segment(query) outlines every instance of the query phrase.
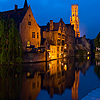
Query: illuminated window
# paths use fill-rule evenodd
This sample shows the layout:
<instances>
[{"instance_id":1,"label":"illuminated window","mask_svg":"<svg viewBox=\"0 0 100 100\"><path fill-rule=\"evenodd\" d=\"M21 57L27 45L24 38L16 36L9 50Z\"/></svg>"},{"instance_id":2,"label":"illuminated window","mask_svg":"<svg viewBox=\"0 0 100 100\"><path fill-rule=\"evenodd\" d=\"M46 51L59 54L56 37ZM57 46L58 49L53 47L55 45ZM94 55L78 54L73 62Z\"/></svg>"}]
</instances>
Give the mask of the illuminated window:
<instances>
[{"instance_id":1,"label":"illuminated window","mask_svg":"<svg viewBox=\"0 0 100 100\"><path fill-rule=\"evenodd\" d=\"M31 25L31 23L32 22L28 21L28 25Z\"/></svg>"},{"instance_id":2,"label":"illuminated window","mask_svg":"<svg viewBox=\"0 0 100 100\"><path fill-rule=\"evenodd\" d=\"M57 51L59 51L59 47L57 47Z\"/></svg>"},{"instance_id":3,"label":"illuminated window","mask_svg":"<svg viewBox=\"0 0 100 100\"><path fill-rule=\"evenodd\" d=\"M39 38L39 33L37 33L37 38Z\"/></svg>"},{"instance_id":4,"label":"illuminated window","mask_svg":"<svg viewBox=\"0 0 100 100\"><path fill-rule=\"evenodd\" d=\"M30 41L27 42L27 47L30 47Z\"/></svg>"},{"instance_id":5,"label":"illuminated window","mask_svg":"<svg viewBox=\"0 0 100 100\"><path fill-rule=\"evenodd\" d=\"M35 38L35 32L32 32L32 38Z\"/></svg>"}]
</instances>

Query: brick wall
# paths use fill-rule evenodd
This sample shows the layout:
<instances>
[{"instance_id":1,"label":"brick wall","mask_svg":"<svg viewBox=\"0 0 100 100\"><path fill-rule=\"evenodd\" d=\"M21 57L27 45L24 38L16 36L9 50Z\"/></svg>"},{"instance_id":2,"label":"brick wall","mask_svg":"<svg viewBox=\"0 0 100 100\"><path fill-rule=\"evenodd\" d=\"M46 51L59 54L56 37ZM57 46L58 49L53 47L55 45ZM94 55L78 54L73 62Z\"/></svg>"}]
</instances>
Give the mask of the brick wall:
<instances>
[{"instance_id":1,"label":"brick wall","mask_svg":"<svg viewBox=\"0 0 100 100\"><path fill-rule=\"evenodd\" d=\"M29 42L30 40L30 44L35 46L36 49L39 45L40 48L41 35L40 32L40 28L36 22L36 21L31 10L30 5L21 23L20 24L20 30L19 28L22 40L22 46L25 51L28 40ZM32 37L32 32L35 32L35 38ZM37 32L39 35L39 37L37 37Z\"/></svg>"}]
</instances>

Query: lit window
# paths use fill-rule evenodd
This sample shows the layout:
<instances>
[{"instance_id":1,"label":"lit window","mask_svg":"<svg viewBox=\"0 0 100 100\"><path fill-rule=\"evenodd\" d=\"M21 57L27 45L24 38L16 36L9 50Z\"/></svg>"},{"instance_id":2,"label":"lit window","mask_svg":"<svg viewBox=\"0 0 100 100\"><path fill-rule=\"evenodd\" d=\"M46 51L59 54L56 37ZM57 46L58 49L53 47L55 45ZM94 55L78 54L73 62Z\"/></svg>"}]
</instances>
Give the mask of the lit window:
<instances>
[{"instance_id":1,"label":"lit window","mask_svg":"<svg viewBox=\"0 0 100 100\"><path fill-rule=\"evenodd\" d=\"M28 21L28 25L31 25L31 23L32 22Z\"/></svg>"},{"instance_id":2,"label":"lit window","mask_svg":"<svg viewBox=\"0 0 100 100\"><path fill-rule=\"evenodd\" d=\"M35 38L35 32L32 32L32 38Z\"/></svg>"},{"instance_id":3,"label":"lit window","mask_svg":"<svg viewBox=\"0 0 100 100\"><path fill-rule=\"evenodd\" d=\"M39 33L37 33L37 38L39 38Z\"/></svg>"}]
</instances>

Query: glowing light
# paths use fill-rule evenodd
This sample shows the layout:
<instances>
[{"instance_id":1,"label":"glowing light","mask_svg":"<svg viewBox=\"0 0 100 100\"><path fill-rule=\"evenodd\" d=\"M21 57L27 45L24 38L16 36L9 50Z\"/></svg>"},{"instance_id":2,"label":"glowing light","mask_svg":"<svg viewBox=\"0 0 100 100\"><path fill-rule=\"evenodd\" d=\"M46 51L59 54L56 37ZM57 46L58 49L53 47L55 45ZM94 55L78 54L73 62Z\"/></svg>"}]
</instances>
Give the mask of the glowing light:
<instances>
[{"instance_id":1,"label":"glowing light","mask_svg":"<svg viewBox=\"0 0 100 100\"><path fill-rule=\"evenodd\" d=\"M89 54L89 53L90 52L86 53Z\"/></svg>"},{"instance_id":2,"label":"glowing light","mask_svg":"<svg viewBox=\"0 0 100 100\"><path fill-rule=\"evenodd\" d=\"M50 62L49 64L49 70L50 68Z\"/></svg>"},{"instance_id":3,"label":"glowing light","mask_svg":"<svg viewBox=\"0 0 100 100\"><path fill-rule=\"evenodd\" d=\"M39 52L41 51L39 50L38 50Z\"/></svg>"},{"instance_id":4,"label":"glowing light","mask_svg":"<svg viewBox=\"0 0 100 100\"><path fill-rule=\"evenodd\" d=\"M27 74L28 78L30 75L30 73L28 71Z\"/></svg>"},{"instance_id":5,"label":"glowing light","mask_svg":"<svg viewBox=\"0 0 100 100\"><path fill-rule=\"evenodd\" d=\"M16 79L17 78L17 74L15 74Z\"/></svg>"},{"instance_id":6,"label":"glowing light","mask_svg":"<svg viewBox=\"0 0 100 100\"><path fill-rule=\"evenodd\" d=\"M30 47L30 41L27 42L27 47Z\"/></svg>"},{"instance_id":7,"label":"glowing light","mask_svg":"<svg viewBox=\"0 0 100 100\"><path fill-rule=\"evenodd\" d=\"M62 67L64 65L62 62Z\"/></svg>"},{"instance_id":8,"label":"glowing light","mask_svg":"<svg viewBox=\"0 0 100 100\"><path fill-rule=\"evenodd\" d=\"M65 48L66 50L66 45Z\"/></svg>"},{"instance_id":9,"label":"glowing light","mask_svg":"<svg viewBox=\"0 0 100 100\"><path fill-rule=\"evenodd\" d=\"M87 58L89 61L89 56Z\"/></svg>"},{"instance_id":10,"label":"glowing light","mask_svg":"<svg viewBox=\"0 0 100 100\"><path fill-rule=\"evenodd\" d=\"M49 57L50 59L50 55L51 55L49 51Z\"/></svg>"},{"instance_id":11,"label":"glowing light","mask_svg":"<svg viewBox=\"0 0 100 100\"><path fill-rule=\"evenodd\" d=\"M64 66L65 72L67 69L67 65Z\"/></svg>"}]
</instances>

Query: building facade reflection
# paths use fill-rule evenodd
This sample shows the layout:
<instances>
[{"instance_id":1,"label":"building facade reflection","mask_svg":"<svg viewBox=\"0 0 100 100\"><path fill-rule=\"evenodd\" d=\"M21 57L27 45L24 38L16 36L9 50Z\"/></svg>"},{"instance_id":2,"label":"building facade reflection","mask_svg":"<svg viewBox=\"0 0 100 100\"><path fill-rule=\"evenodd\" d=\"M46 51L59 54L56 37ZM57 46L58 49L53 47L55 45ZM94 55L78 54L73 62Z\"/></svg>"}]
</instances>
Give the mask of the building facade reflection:
<instances>
[{"instance_id":1,"label":"building facade reflection","mask_svg":"<svg viewBox=\"0 0 100 100\"><path fill-rule=\"evenodd\" d=\"M70 89L71 91L71 99L74 100L78 100L79 95L78 97L79 80L80 72L84 74L85 76L86 71L89 67L91 63L90 60L86 59L81 60L76 58L65 58L63 59L55 60L45 63L36 63L32 65L24 66L24 70L19 73L21 74L15 72L18 72L15 70L13 71L16 71L11 74L6 74L7 78L4 76L6 75L1 73L1 72L5 70L4 68L4 70L0 68L0 74L1 75L0 78L0 99L4 98L10 98L8 99L14 98L14 100L18 99L19 100L36 100L42 90L43 90L47 91L51 98L55 94L61 95L62 94L66 91L64 90ZM2 85L6 87L8 88L6 88L2 89ZM11 87L11 91L9 93L9 91ZM100 68L98 67L97 67L95 68ZM12 87L14 86L15 88ZM5 94L8 93L10 94ZM10 95L13 94L12 96ZM8 73L10 73L9 71Z\"/></svg>"},{"instance_id":2,"label":"building facade reflection","mask_svg":"<svg viewBox=\"0 0 100 100\"><path fill-rule=\"evenodd\" d=\"M36 100L37 97L41 89L41 75L40 77L39 72L38 72L34 73L34 74L33 78L27 78L27 75L24 74L23 77L22 86L21 99L22 100ZM28 77L29 77L29 76L28 75Z\"/></svg>"}]
</instances>

